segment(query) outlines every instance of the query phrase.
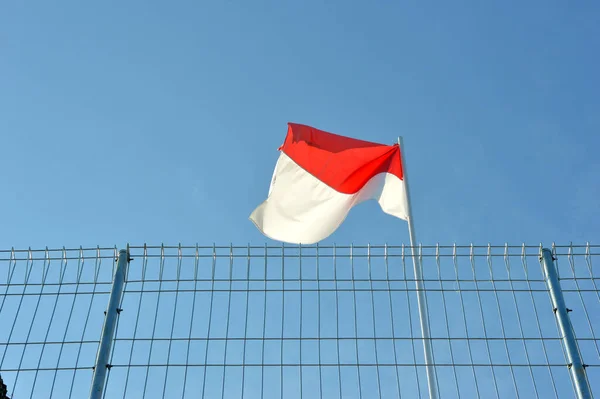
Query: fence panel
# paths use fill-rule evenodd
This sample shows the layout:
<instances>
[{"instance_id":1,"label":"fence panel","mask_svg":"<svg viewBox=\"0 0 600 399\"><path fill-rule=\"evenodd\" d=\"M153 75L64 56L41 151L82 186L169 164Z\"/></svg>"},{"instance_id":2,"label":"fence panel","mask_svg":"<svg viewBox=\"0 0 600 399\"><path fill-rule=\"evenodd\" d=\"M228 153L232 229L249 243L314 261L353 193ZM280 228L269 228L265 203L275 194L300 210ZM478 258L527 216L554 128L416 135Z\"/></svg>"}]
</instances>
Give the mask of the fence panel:
<instances>
[{"instance_id":1,"label":"fence panel","mask_svg":"<svg viewBox=\"0 0 600 399\"><path fill-rule=\"evenodd\" d=\"M84 398L88 396L96 353L103 321L102 314L105 308L111 286L116 248L80 249L37 250L0 250L0 371L11 398Z\"/></svg>"},{"instance_id":2,"label":"fence panel","mask_svg":"<svg viewBox=\"0 0 600 399\"><path fill-rule=\"evenodd\" d=\"M427 397L427 380L419 322L416 290L409 247L372 245L325 247L154 246L130 247L131 258L110 363L104 398L403 398ZM422 264L438 389L441 398L553 398L576 397L539 258L540 246L433 246L418 247ZM117 254L116 248L45 251L0 251L0 372L14 398L87 398ZM593 263L600 254L598 245L553 246L564 297L593 392L598 395L600 312L599 277Z\"/></svg>"}]
</instances>

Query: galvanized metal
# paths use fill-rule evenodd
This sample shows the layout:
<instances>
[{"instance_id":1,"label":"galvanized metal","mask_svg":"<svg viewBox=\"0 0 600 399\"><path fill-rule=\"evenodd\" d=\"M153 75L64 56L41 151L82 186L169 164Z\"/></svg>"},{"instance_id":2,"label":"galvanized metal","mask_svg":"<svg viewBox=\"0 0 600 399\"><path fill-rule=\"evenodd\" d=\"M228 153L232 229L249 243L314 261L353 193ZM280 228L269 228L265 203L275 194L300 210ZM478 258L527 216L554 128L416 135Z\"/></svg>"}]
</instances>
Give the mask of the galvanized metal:
<instances>
[{"instance_id":1,"label":"galvanized metal","mask_svg":"<svg viewBox=\"0 0 600 399\"><path fill-rule=\"evenodd\" d=\"M415 231L410 199L408 176L406 168L403 139L399 136L398 141L400 148L403 177L406 200L408 221L408 226L416 288L420 323L423 341L423 346L427 375L429 395L430 399L437 399L437 383L433 355L430 338L429 317L427 307L427 301L425 289L423 281L421 259L417 256L416 245Z\"/></svg>"},{"instance_id":2,"label":"galvanized metal","mask_svg":"<svg viewBox=\"0 0 600 399\"><path fill-rule=\"evenodd\" d=\"M544 248L541 254L541 259L554 311L562 338L568 362L568 366L578 399L585 399L592 398L591 391L583 362L568 313L570 310L566 307L564 298L551 250Z\"/></svg>"},{"instance_id":3,"label":"galvanized metal","mask_svg":"<svg viewBox=\"0 0 600 399\"><path fill-rule=\"evenodd\" d=\"M104 387L108 371L110 367L109 361L118 317L121 312L120 306L129 260L129 254L128 250L121 250L118 257L116 270L115 271L108 304L105 314L105 318L102 331L101 338L97 353L90 393L90 399L102 399Z\"/></svg>"},{"instance_id":4,"label":"galvanized metal","mask_svg":"<svg viewBox=\"0 0 600 399\"><path fill-rule=\"evenodd\" d=\"M118 264L118 248L0 249L0 320L8 327L0 332L0 369L10 397L29 398L44 397L89 398L94 362L100 362L94 384L102 389L101 398L153 397L183 398L214 398L271 396L321 398L429 398L423 342L418 315L418 288L425 284L429 332L438 396L457 398L566 398L587 397L581 388L600 398L600 382L591 375L600 368L600 339L597 309L600 298L600 245L553 245L554 267L564 299L555 318L547 274L556 288L554 274L532 264L540 261L541 245L417 245L415 252L423 283L417 286L408 245L363 245L301 246L222 246L147 245L127 248L136 262ZM115 317L115 305L106 313L116 322L110 348L107 336L111 329L101 317L112 294L118 299L119 290L126 311ZM557 321L559 316L571 323L573 335L564 335ZM568 362L563 337L571 344L570 352L582 361ZM585 361L589 386L576 381ZM565 319L566 305L574 310ZM104 359L98 357L102 340ZM104 370L104 382L97 382Z\"/></svg>"}]
</instances>

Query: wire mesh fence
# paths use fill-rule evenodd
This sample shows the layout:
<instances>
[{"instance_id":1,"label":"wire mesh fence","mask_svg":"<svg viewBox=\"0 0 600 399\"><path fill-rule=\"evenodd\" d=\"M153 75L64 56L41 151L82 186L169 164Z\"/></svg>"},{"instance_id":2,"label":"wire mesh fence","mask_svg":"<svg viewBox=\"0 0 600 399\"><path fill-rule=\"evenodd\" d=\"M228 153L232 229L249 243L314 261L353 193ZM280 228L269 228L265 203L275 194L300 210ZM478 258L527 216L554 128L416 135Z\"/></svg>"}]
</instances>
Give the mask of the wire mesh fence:
<instances>
[{"instance_id":1,"label":"wire mesh fence","mask_svg":"<svg viewBox=\"0 0 600 399\"><path fill-rule=\"evenodd\" d=\"M157 246L129 247L131 255L104 393L104 398L427 398L427 381L410 247L369 245L324 247ZM540 246L434 246L417 247L422 264L438 393L443 398L552 398L576 397L567 360L540 261ZM116 248L0 251L0 371L12 398L87 398L118 253ZM593 393L599 392L600 276L593 262L600 254L600 246L586 245L552 246L569 314Z\"/></svg>"},{"instance_id":2,"label":"wire mesh fence","mask_svg":"<svg viewBox=\"0 0 600 399\"><path fill-rule=\"evenodd\" d=\"M47 397L78 398L87 396L103 321L103 316L112 280L113 261L116 249L97 248L92 250L13 250L0 252L0 344L0 371L12 398L42 398Z\"/></svg>"}]
</instances>

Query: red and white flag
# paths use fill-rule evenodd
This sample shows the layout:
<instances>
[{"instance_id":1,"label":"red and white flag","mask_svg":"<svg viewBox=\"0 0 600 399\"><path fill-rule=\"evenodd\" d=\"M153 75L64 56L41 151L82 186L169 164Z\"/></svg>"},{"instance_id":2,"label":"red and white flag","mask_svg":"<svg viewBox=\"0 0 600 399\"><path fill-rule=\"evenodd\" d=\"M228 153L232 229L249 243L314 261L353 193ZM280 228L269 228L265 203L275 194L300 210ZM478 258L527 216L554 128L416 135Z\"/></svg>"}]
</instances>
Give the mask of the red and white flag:
<instances>
[{"instance_id":1,"label":"red and white flag","mask_svg":"<svg viewBox=\"0 0 600 399\"><path fill-rule=\"evenodd\" d=\"M312 244L324 239L333 233L344 220L352 207L364 201L372 199L377 200L384 212L408 221L408 207L399 144L384 145L336 135L304 125L289 123L287 135L274 171L267 199L253 211L250 218L261 232L268 237L280 241L299 244Z\"/></svg>"}]
</instances>

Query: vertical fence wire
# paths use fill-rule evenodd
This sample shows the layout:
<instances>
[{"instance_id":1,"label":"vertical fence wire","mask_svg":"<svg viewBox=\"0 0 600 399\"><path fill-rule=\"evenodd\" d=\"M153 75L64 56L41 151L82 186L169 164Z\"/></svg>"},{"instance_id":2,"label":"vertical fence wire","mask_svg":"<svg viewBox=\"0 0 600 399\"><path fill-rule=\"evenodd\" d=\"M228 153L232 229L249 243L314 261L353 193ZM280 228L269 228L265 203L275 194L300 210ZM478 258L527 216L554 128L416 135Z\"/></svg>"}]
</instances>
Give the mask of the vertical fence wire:
<instances>
[{"instance_id":1,"label":"vertical fence wire","mask_svg":"<svg viewBox=\"0 0 600 399\"><path fill-rule=\"evenodd\" d=\"M460 282L458 270L458 266L457 249L455 244L452 249L453 261L456 285L459 295L459 312L461 316L462 323L461 330L464 331L464 336L468 343L470 338L467 323L465 311L465 306L462 292L460 286ZM476 397L481 397L476 376L476 371L473 358L472 351L470 345L467 345L466 349L467 349L469 364L471 364L471 367ZM448 332L448 336L450 339L450 335ZM438 251L438 256L439 254L439 246ZM437 258L439 262L439 256Z\"/></svg>"},{"instance_id":2,"label":"vertical fence wire","mask_svg":"<svg viewBox=\"0 0 600 399\"><path fill-rule=\"evenodd\" d=\"M89 393L92 371L101 332L103 313L112 281L111 266L114 255L114 248L95 248L0 250L0 372L8 388L9 396L14 398L87 397Z\"/></svg>"},{"instance_id":3,"label":"vertical fence wire","mask_svg":"<svg viewBox=\"0 0 600 399\"><path fill-rule=\"evenodd\" d=\"M442 293L443 312L443 316L445 323L445 328L444 332L448 339L448 343L447 343L450 355L452 366L452 375L454 382L454 387L457 397L461 397L456 367L456 362L452 345L450 338L450 327L448 317L448 310L446 293L444 290ZM436 267L437 277L440 281L442 278L439 255L439 243L436 247Z\"/></svg>"},{"instance_id":4,"label":"vertical fence wire","mask_svg":"<svg viewBox=\"0 0 600 399\"><path fill-rule=\"evenodd\" d=\"M285 269L286 271L285 262L285 244L282 242L281 249L281 276L282 281L281 302L281 328L280 357L280 378L279 382L280 388L280 397L284 397L284 344L285 316L284 318L285 302L285 292L286 276ZM302 297L302 292L300 291L300 308L299 335L300 338L299 343L299 364L302 365L302 304L303 306ZM300 384L299 388L301 396L302 383ZM301 380L301 366L299 370ZM300 283L301 281L301 268L300 270ZM265 296L268 294L265 291Z\"/></svg>"},{"instance_id":5,"label":"vertical fence wire","mask_svg":"<svg viewBox=\"0 0 600 399\"><path fill-rule=\"evenodd\" d=\"M146 246L130 247L132 260L128 270L104 396L123 398L194 398L199 397L286 398L314 397L363 398L427 398L427 375L421 345L410 247L386 245L312 246ZM486 397L569 398L576 395L539 258L540 246L506 245L421 245L416 252L422 262L435 367L440 398ZM12 398L87 398L115 266L116 248L95 248L0 250L0 372ZM600 393L600 305L599 274L593 259L600 256L600 245L555 245L551 246L568 312L594 395Z\"/></svg>"}]
</instances>

